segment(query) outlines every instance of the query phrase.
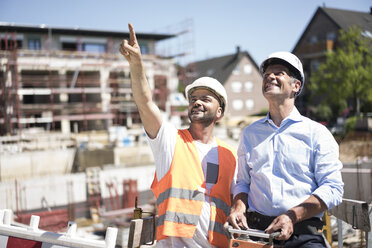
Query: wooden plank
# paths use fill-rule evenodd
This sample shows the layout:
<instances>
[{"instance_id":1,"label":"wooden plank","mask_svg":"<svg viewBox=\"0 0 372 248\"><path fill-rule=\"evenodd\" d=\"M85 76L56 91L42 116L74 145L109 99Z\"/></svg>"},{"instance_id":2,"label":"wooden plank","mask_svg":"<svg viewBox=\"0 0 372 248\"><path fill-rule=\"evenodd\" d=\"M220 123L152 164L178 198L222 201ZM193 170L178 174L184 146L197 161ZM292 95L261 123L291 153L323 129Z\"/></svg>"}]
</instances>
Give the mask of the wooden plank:
<instances>
[{"instance_id":1,"label":"wooden plank","mask_svg":"<svg viewBox=\"0 0 372 248\"><path fill-rule=\"evenodd\" d=\"M354 200L350 199L343 199L342 203L333 209L329 210L330 213L336 217L353 226L353 228L363 230L361 231L370 232L371 230L371 226L369 216L369 208L368 203L361 201Z\"/></svg>"},{"instance_id":2,"label":"wooden plank","mask_svg":"<svg viewBox=\"0 0 372 248\"><path fill-rule=\"evenodd\" d=\"M153 217L145 217L147 218L137 219L131 220L129 233L128 244L128 248L138 247L145 244L152 242L154 239L153 234L154 236L154 221Z\"/></svg>"}]
</instances>

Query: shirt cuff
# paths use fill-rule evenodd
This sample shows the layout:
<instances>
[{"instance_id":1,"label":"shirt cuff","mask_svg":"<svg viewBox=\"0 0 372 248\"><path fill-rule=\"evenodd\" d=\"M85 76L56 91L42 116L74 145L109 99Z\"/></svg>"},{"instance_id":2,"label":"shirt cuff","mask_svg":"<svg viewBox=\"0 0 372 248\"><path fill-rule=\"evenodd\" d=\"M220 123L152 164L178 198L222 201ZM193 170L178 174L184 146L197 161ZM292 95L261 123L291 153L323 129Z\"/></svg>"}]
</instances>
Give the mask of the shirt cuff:
<instances>
[{"instance_id":1,"label":"shirt cuff","mask_svg":"<svg viewBox=\"0 0 372 248\"><path fill-rule=\"evenodd\" d=\"M246 183L238 182L234 185L232 192L233 194L234 199L235 197L235 196L239 194L240 193L244 193L248 194L250 190L247 184Z\"/></svg>"}]
</instances>

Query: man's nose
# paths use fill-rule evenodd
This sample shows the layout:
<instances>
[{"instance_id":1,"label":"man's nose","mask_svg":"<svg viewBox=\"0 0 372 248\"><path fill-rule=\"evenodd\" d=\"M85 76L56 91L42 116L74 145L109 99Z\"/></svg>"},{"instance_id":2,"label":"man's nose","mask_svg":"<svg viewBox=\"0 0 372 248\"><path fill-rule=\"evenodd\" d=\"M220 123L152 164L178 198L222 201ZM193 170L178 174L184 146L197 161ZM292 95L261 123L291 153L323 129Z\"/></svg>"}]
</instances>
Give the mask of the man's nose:
<instances>
[{"instance_id":1,"label":"man's nose","mask_svg":"<svg viewBox=\"0 0 372 248\"><path fill-rule=\"evenodd\" d=\"M193 103L193 106L200 106L201 104L201 100L200 99L196 99Z\"/></svg>"},{"instance_id":2,"label":"man's nose","mask_svg":"<svg viewBox=\"0 0 372 248\"><path fill-rule=\"evenodd\" d=\"M276 79L276 77L274 73L272 71L271 73L265 74L263 82L264 81L271 81Z\"/></svg>"},{"instance_id":3,"label":"man's nose","mask_svg":"<svg viewBox=\"0 0 372 248\"><path fill-rule=\"evenodd\" d=\"M272 72L267 74L267 78L275 78L275 74Z\"/></svg>"}]
</instances>

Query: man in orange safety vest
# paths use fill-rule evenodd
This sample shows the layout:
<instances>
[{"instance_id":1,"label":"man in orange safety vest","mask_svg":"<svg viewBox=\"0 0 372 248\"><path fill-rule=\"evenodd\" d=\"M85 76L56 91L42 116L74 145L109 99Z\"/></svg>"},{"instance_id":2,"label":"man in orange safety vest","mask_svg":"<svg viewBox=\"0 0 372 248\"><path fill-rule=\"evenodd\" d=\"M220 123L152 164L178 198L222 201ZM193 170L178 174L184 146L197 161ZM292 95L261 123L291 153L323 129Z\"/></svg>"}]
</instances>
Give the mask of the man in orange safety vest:
<instances>
[{"instance_id":1,"label":"man in orange safety vest","mask_svg":"<svg viewBox=\"0 0 372 248\"><path fill-rule=\"evenodd\" d=\"M196 80L185 88L186 97L189 103L188 110L190 124L187 129L179 129L162 119L160 110L152 100L151 90L146 77L139 45L132 25L129 23L130 36L129 41L124 40L119 50L130 64L132 94L135 101L154 156L156 171L155 177L151 188L157 199L158 214L157 225L157 247L228 247L228 241L227 234L223 226L229 216L231 204L230 190L235 182L236 172L236 151L214 136L213 131L215 125L224 115L228 101L226 92L222 84L213 78L203 77Z\"/></svg>"}]
</instances>

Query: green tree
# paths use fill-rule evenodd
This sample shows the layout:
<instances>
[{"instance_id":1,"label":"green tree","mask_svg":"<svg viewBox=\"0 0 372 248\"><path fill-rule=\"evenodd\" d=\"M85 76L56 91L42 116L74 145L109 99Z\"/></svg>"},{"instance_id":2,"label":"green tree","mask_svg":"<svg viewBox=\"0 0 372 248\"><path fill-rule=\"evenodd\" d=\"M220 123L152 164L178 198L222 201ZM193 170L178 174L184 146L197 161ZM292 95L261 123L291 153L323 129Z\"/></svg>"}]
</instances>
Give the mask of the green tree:
<instances>
[{"instance_id":1,"label":"green tree","mask_svg":"<svg viewBox=\"0 0 372 248\"><path fill-rule=\"evenodd\" d=\"M320 64L317 71L313 72L311 78L311 85L309 85L312 96L324 96L323 104L334 107L337 111L336 116L347 107L350 107L358 117L360 114L361 105L371 106L372 98L372 39L363 33L360 28L355 26L350 28L346 31L341 29L338 40L337 47L334 51L330 51L326 53L326 61ZM363 111L372 111L366 107ZM347 106L351 99L351 106Z\"/></svg>"}]
</instances>

